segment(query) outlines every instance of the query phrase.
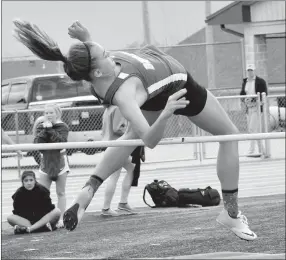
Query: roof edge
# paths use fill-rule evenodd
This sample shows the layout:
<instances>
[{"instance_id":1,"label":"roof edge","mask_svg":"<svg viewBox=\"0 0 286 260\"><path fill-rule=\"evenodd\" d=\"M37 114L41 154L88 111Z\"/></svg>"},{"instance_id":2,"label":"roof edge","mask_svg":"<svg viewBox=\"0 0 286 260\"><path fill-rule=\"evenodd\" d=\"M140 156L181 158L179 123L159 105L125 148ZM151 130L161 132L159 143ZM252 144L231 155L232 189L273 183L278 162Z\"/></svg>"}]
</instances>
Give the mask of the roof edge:
<instances>
[{"instance_id":1,"label":"roof edge","mask_svg":"<svg viewBox=\"0 0 286 260\"><path fill-rule=\"evenodd\" d=\"M205 23L206 22L207 24L207 22L215 17L220 14L237 5L245 1L234 1L234 2L229 4L229 5L226 6L221 9L220 9L214 13L206 17Z\"/></svg>"}]
</instances>

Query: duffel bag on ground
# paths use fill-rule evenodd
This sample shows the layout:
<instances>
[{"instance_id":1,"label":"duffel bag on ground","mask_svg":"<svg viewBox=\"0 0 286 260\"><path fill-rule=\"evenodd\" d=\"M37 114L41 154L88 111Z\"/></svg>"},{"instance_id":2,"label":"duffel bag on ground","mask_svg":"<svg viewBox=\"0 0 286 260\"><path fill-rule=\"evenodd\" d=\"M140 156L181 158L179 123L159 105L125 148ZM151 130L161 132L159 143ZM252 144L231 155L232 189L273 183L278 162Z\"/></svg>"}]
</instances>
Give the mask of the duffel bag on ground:
<instances>
[{"instance_id":1,"label":"duffel bag on ground","mask_svg":"<svg viewBox=\"0 0 286 260\"><path fill-rule=\"evenodd\" d=\"M179 206L182 206L190 204L200 205L204 207L207 206L216 206L220 204L221 198L219 192L215 189L213 189L209 186L204 189L193 189L183 188L178 191L179 198L178 202Z\"/></svg>"},{"instance_id":2,"label":"duffel bag on ground","mask_svg":"<svg viewBox=\"0 0 286 260\"><path fill-rule=\"evenodd\" d=\"M179 196L178 195L178 191L165 181L163 180L159 181L157 180L153 180L155 181L151 183L146 185L143 194L143 199L144 203L150 207L154 208L157 207L171 207L178 206L178 200ZM145 197L146 190L148 191L155 205L156 206L151 206L146 202Z\"/></svg>"}]
</instances>

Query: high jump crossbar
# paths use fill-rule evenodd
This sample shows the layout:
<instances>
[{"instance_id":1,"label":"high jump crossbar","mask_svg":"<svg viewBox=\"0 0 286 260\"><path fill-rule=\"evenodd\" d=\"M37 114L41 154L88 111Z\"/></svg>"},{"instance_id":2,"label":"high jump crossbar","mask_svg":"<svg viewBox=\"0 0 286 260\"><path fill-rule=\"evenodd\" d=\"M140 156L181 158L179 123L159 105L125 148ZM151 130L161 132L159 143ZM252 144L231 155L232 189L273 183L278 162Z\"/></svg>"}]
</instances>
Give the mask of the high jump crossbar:
<instances>
[{"instance_id":1,"label":"high jump crossbar","mask_svg":"<svg viewBox=\"0 0 286 260\"><path fill-rule=\"evenodd\" d=\"M58 143L24 144L2 145L2 152L7 152L21 150L21 151L42 150L68 149L79 148L93 148L110 147L133 146L144 146L144 142L138 138L133 140L126 140L104 141L75 142ZM193 137L186 137L166 138L161 140L157 145L181 144L188 143L199 143L216 142L239 141L255 140L272 139L285 139L285 132L280 132L278 133L264 133L248 134L226 135L211 136Z\"/></svg>"}]
</instances>

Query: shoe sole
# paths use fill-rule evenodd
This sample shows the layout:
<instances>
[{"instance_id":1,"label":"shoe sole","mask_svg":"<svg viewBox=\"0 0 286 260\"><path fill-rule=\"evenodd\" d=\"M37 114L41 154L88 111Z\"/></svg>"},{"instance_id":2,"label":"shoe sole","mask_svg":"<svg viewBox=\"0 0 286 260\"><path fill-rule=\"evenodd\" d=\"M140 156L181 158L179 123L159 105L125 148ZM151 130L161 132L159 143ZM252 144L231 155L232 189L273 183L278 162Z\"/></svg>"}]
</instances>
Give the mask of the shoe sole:
<instances>
[{"instance_id":1,"label":"shoe sole","mask_svg":"<svg viewBox=\"0 0 286 260\"><path fill-rule=\"evenodd\" d=\"M78 223L78 219L77 214L79 208L79 204L77 203L70 208L64 213L63 220L64 226L67 230L72 231L75 229Z\"/></svg>"},{"instance_id":2,"label":"shoe sole","mask_svg":"<svg viewBox=\"0 0 286 260\"><path fill-rule=\"evenodd\" d=\"M217 222L231 231L239 238L242 240L247 241L252 241L256 239L258 237L252 238L254 239L250 239L244 238L240 236L228 226L224 224L217 219L216 220Z\"/></svg>"}]
</instances>

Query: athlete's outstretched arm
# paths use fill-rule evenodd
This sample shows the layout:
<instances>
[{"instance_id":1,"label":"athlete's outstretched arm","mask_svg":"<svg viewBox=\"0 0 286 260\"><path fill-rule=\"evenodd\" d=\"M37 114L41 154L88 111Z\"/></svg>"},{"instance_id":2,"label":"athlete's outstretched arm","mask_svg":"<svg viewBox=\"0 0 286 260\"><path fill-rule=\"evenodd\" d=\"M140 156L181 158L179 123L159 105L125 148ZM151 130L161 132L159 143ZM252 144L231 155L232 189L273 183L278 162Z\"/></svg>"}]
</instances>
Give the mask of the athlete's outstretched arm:
<instances>
[{"instance_id":1,"label":"athlete's outstretched arm","mask_svg":"<svg viewBox=\"0 0 286 260\"><path fill-rule=\"evenodd\" d=\"M136 96L136 87L131 83L126 82L119 89L116 93L113 100L114 104L118 106L124 118L126 118L130 123L132 128L136 133L143 141L146 146L150 148L154 148L163 137L165 128L168 120L173 114L175 110L179 109L184 108L188 105L189 101L185 100L185 98L180 98L186 94L186 89L182 89L170 96L167 103L165 108L160 115L156 121L150 126L141 111L140 106L142 105L138 99L138 93Z\"/></svg>"}]
</instances>

